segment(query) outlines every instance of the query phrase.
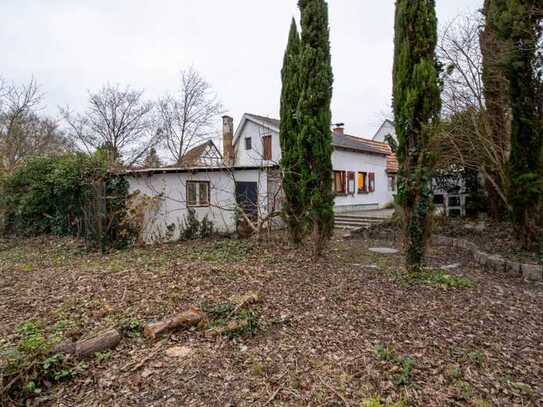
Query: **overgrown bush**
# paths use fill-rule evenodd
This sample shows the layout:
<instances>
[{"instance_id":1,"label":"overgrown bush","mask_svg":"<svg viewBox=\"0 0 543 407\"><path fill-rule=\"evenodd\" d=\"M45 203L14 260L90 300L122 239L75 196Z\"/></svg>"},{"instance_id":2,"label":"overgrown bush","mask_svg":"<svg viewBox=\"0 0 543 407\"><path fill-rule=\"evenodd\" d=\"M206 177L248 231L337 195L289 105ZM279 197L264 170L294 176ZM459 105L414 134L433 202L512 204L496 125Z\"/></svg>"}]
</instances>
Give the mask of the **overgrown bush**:
<instances>
[{"instance_id":1,"label":"overgrown bush","mask_svg":"<svg viewBox=\"0 0 543 407\"><path fill-rule=\"evenodd\" d=\"M185 240L204 239L211 237L213 234L213 223L209 220L207 215L200 221L196 216L195 210L189 207L188 213L185 217L182 227L181 234L181 239Z\"/></svg>"},{"instance_id":2,"label":"overgrown bush","mask_svg":"<svg viewBox=\"0 0 543 407\"><path fill-rule=\"evenodd\" d=\"M99 155L70 154L60 157L37 157L29 160L12 174L5 177L0 185L0 211L3 215L3 233L23 236L47 234L82 237L95 246L102 248L123 245L126 241L126 231L122 230L121 220L126 209L126 202L128 194L128 183L124 178L112 176L108 173L106 161Z\"/></svg>"}]
</instances>

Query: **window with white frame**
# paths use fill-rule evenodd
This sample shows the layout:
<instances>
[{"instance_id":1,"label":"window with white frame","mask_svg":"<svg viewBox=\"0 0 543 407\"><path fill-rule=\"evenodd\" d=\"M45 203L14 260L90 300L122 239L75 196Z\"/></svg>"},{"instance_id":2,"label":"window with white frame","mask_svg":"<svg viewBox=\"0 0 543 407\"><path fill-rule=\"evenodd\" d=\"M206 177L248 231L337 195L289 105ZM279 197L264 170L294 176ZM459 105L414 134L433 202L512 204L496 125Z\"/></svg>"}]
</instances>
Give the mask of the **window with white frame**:
<instances>
[{"instance_id":1,"label":"window with white frame","mask_svg":"<svg viewBox=\"0 0 543 407\"><path fill-rule=\"evenodd\" d=\"M210 186L208 181L187 181L186 187L187 207L208 207L210 204Z\"/></svg>"}]
</instances>

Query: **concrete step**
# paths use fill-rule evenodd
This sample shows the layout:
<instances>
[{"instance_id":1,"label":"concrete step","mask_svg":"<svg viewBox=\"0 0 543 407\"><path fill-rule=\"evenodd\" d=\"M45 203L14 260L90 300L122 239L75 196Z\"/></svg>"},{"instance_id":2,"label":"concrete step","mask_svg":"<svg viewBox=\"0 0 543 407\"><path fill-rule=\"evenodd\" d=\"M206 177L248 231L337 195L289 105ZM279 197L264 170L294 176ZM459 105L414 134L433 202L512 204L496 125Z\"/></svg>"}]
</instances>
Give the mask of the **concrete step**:
<instances>
[{"instance_id":1,"label":"concrete step","mask_svg":"<svg viewBox=\"0 0 543 407\"><path fill-rule=\"evenodd\" d=\"M374 218L365 217L353 216L336 215L335 218L336 220L347 221L363 222L370 223L380 223L384 222L384 219Z\"/></svg>"},{"instance_id":2,"label":"concrete step","mask_svg":"<svg viewBox=\"0 0 543 407\"><path fill-rule=\"evenodd\" d=\"M339 225L335 224L334 227L335 229L348 231L352 231L357 230L361 228L360 226L344 225Z\"/></svg>"},{"instance_id":3,"label":"concrete step","mask_svg":"<svg viewBox=\"0 0 543 407\"><path fill-rule=\"evenodd\" d=\"M362 229L368 227L372 225L364 224L347 223L343 222L336 222L334 225L334 227L339 229L343 228L354 229Z\"/></svg>"}]
</instances>

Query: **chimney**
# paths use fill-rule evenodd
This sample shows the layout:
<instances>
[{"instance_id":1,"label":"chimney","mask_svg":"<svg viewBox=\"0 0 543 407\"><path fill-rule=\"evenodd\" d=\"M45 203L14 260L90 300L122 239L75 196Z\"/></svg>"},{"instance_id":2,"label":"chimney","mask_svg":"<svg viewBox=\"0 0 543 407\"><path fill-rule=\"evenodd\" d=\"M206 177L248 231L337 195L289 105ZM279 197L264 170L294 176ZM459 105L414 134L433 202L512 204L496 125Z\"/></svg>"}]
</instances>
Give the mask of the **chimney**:
<instances>
[{"instance_id":1,"label":"chimney","mask_svg":"<svg viewBox=\"0 0 543 407\"><path fill-rule=\"evenodd\" d=\"M223 118L223 152L224 164L227 166L233 165L234 163L233 130L233 118L225 115Z\"/></svg>"},{"instance_id":2,"label":"chimney","mask_svg":"<svg viewBox=\"0 0 543 407\"><path fill-rule=\"evenodd\" d=\"M338 123L333 126L335 126L333 131L336 136L344 136L344 123Z\"/></svg>"}]
</instances>

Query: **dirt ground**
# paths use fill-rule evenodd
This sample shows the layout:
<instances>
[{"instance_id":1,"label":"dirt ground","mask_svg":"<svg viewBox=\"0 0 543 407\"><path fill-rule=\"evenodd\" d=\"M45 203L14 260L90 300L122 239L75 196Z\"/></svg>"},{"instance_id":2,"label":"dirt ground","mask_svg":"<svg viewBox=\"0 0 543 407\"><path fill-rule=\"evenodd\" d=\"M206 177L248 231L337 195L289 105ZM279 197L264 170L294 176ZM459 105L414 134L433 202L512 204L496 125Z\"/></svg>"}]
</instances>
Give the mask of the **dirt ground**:
<instances>
[{"instance_id":1,"label":"dirt ground","mask_svg":"<svg viewBox=\"0 0 543 407\"><path fill-rule=\"evenodd\" d=\"M183 243L119 251L106 256L87 252L74 241L47 239L0 243L0 348L6 349L20 341L20 326L31 320L48 332L54 328L64 336L83 337L129 320L137 324L165 318L191 305L207 308L228 302L231 297L252 290L262 293L264 301L253 308L259 317L256 332L235 338L211 337L201 328L177 332L155 343L135 334L125 338L115 350L90 358L71 381L50 387L29 401L29 405L92 406L344 406L415 405L426 406L463 405L484 406L543 405L543 287L522 282L519 278L479 270L460 253L434 248L429 259L433 268L460 263L446 272L471 282L472 288L451 288L438 284L411 284L400 276L401 257L372 254L366 249L387 243L335 238L326 258L316 261L310 257L310 250L289 250L280 240L264 243L230 240Z\"/></svg>"},{"instance_id":2,"label":"dirt ground","mask_svg":"<svg viewBox=\"0 0 543 407\"><path fill-rule=\"evenodd\" d=\"M482 250L489 253L498 254L505 258L521 262L537 264L543 261L543 253L531 252L522 250L519 243L514 239L515 233L513 227L510 223L502 222L484 221L449 218L441 218L436 224L434 230L437 233L456 238L464 238L476 244Z\"/></svg>"}]
</instances>

